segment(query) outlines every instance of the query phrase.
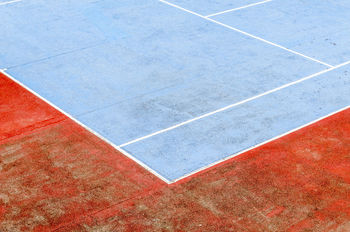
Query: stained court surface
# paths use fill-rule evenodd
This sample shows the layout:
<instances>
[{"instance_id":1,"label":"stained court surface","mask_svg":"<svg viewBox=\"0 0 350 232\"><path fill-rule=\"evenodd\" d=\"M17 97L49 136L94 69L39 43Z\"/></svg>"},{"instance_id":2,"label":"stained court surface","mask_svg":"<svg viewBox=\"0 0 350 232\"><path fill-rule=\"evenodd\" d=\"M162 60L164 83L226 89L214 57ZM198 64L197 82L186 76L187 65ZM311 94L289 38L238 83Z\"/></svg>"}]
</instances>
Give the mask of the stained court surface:
<instances>
[{"instance_id":1,"label":"stained court surface","mask_svg":"<svg viewBox=\"0 0 350 232\"><path fill-rule=\"evenodd\" d=\"M300 0L234 1L158 0L136 1L132 0L70 1L37 0L7 1L0 0L0 24L3 32L0 38L0 169L0 231L266 231L350 231L349 149L350 61L350 3L346 1L304 1Z\"/></svg>"}]
</instances>

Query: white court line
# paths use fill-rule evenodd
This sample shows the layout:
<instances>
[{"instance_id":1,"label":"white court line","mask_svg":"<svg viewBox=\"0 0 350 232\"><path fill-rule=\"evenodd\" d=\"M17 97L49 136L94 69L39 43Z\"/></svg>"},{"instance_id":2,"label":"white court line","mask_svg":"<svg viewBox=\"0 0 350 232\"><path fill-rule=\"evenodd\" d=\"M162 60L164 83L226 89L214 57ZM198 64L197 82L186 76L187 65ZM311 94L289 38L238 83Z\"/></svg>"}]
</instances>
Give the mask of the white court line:
<instances>
[{"instance_id":1,"label":"white court line","mask_svg":"<svg viewBox=\"0 0 350 232\"><path fill-rule=\"evenodd\" d=\"M154 136L160 134L164 133L168 131L172 130L190 123L210 116L243 104L249 102L267 95L278 91L297 84L320 75L331 71L346 65L350 64L350 60L341 64L328 69L323 70L321 71L292 82L286 84L262 93L246 99L227 106L211 112L202 115L183 122L172 126L167 128L150 134L133 140L123 144L119 145L119 147L124 147L126 146Z\"/></svg>"},{"instance_id":2,"label":"white court line","mask_svg":"<svg viewBox=\"0 0 350 232\"><path fill-rule=\"evenodd\" d=\"M235 11L247 8L258 5L262 4L273 1L271 0L267 0L263 1L247 5L240 7L227 10L212 14L205 16L205 18L207 18L219 15L226 13Z\"/></svg>"},{"instance_id":3,"label":"white court line","mask_svg":"<svg viewBox=\"0 0 350 232\"><path fill-rule=\"evenodd\" d=\"M283 89L287 87L315 77L346 65L350 63L350 61L348 61L329 69L324 70L301 79L269 91L248 99L242 101L209 113L176 125L174 126L143 137L129 142L122 145L118 146L101 135L88 127L60 108L54 104L47 100L37 93L22 83L17 80L9 74L5 72L7 69L0 69L0 72L39 98L59 111L78 124L116 149L127 157L134 161L166 183L171 184L190 176L201 171L211 167L224 161L248 151L255 148L293 132L316 122L332 115L341 111L349 108L350 106L344 108L313 121L302 126L275 137L262 143L253 146L245 150L215 162L203 167L183 176L172 181L167 179L145 164L141 161L137 159L123 149L122 147L127 145L153 136L181 126L204 117L207 117L213 114L226 110L235 106L255 99L276 91Z\"/></svg>"},{"instance_id":4,"label":"white court line","mask_svg":"<svg viewBox=\"0 0 350 232\"><path fill-rule=\"evenodd\" d=\"M51 106L84 128L88 131L107 143L113 147L124 155L137 163L148 171L156 176L160 179L168 184L172 183L171 182L144 163L131 155L123 149L116 145L115 144L87 126L78 120L76 119L68 113L40 95L30 88L16 79L6 72L6 69L0 69L0 73L4 74L6 76L13 81L21 86L25 89L33 94L37 97Z\"/></svg>"},{"instance_id":5,"label":"white court line","mask_svg":"<svg viewBox=\"0 0 350 232\"><path fill-rule=\"evenodd\" d=\"M180 177L170 182L174 183L188 177L204 170L212 167L218 164L237 156L254 149L268 143L278 139L308 126L338 113L345 110L350 109L350 105L348 105L348 106L326 115L308 123L296 128L289 131L283 134L279 135L261 143L239 152L225 158L217 161L199 169Z\"/></svg>"},{"instance_id":6,"label":"white court line","mask_svg":"<svg viewBox=\"0 0 350 232\"><path fill-rule=\"evenodd\" d=\"M6 5L18 2L21 2L23 0L14 0L12 1L4 2L0 2L0 7L2 5Z\"/></svg>"},{"instance_id":7,"label":"white court line","mask_svg":"<svg viewBox=\"0 0 350 232\"><path fill-rule=\"evenodd\" d=\"M276 137L261 144L255 146L242 152L236 154L214 163L197 170L175 180L170 181L142 162L134 157L119 146L116 145L98 133L94 131L54 104L47 100L37 93L22 83L18 81L12 76L5 72L7 70L0 70L1 74L2 73L15 82L39 98L56 109L81 126L91 133L98 137L109 144L127 157L134 161L166 183L170 184L203 170L235 156L261 145L292 132L295 130L288 132L280 136ZM309 79L313 77L317 76L335 69L350 63L350 61L337 66L333 66L304 55L283 47L240 30L214 20L198 14L162 0L158 0L164 3L183 10L215 23L246 35L270 44L272 45L302 56L309 59L327 66L331 68L320 72L307 77L305 77ZM20 0L15 0L13 1L7 2L7 4L22 1ZM306 80L304 78L300 80L296 82L299 82ZM226 109L221 109L217 112L225 110ZM302 127L295 129L296 130L302 128ZM292 85L290 82L288 86ZM254 99L258 97L256 95ZM208 114L214 114L212 112ZM304 126L312 124L310 123ZM252 98L248 101L253 100ZM122 144L125 146L127 144ZM240 104L243 104L243 101ZM246 102L248 100L244 100ZM238 104L236 103L232 105ZM330 115L324 116L326 117ZM281 87L278 88L282 89ZM150 137L150 135L147 136Z\"/></svg>"},{"instance_id":8,"label":"white court line","mask_svg":"<svg viewBox=\"0 0 350 232\"><path fill-rule=\"evenodd\" d=\"M308 56L303 54L287 48L280 45L264 39L246 32L215 20L204 16L197 13L184 8L164 0L157 0L159 1L170 6L177 8L184 11L202 18L222 26L240 33L252 38L256 39L271 45L287 51L313 61L324 65L331 68L335 66L328 64L324 62Z\"/></svg>"}]
</instances>

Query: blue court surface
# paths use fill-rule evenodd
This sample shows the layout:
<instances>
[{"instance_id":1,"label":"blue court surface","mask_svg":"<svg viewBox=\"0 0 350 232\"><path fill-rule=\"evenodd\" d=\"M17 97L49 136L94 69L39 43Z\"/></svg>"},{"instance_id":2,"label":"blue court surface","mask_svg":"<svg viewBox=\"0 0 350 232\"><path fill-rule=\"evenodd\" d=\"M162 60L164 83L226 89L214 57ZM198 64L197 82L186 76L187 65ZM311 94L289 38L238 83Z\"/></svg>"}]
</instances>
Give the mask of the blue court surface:
<instances>
[{"instance_id":1,"label":"blue court surface","mask_svg":"<svg viewBox=\"0 0 350 232\"><path fill-rule=\"evenodd\" d=\"M221 0L168 0L85 0L81 1L65 0L36 0L10 1L0 0L0 10L2 34L0 38L0 67L8 75L45 99L169 183L176 181L248 149L287 133L350 106L350 0Z\"/></svg>"}]
</instances>

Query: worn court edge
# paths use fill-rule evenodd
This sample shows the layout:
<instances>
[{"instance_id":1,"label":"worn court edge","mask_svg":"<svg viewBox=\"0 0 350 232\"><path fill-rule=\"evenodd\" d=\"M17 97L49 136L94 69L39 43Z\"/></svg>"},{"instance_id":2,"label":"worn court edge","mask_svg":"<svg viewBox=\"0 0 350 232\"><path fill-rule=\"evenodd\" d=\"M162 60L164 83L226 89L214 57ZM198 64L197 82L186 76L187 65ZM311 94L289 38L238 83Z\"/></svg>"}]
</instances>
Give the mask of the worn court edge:
<instances>
[{"instance_id":1,"label":"worn court edge","mask_svg":"<svg viewBox=\"0 0 350 232\"><path fill-rule=\"evenodd\" d=\"M124 155L134 161L157 177L166 183L171 184L195 174L241 154L270 142L319 121L332 115L344 110L348 109L350 106L348 106L299 127L261 143L253 146L247 149L210 164L194 171L181 177L171 181L164 177L144 163L133 156L129 153L125 151L122 147L132 143L128 142L119 146L110 141L106 138L90 128L54 104L37 93L27 86L16 79L6 72L6 69L0 69L0 72L6 76L19 85L62 113L75 122L116 149L117 150ZM307 79L310 79L310 77L315 77L333 70L346 65L350 63L350 61L341 64L336 66L331 65L282 46L253 35L210 18L208 16L204 16L164 0L157 0L170 6L174 7L202 18L227 28L243 34L274 46L311 60L329 67L328 69L319 72L311 75ZM274 92L292 85L294 85L290 83L276 89L265 92L264 96L268 94L272 91ZM21 0L16 0L7 2L0 3L0 5L3 5L23 1ZM303 78L295 82L294 84L307 80ZM141 138L136 141L130 141L133 143L142 140ZM247 99L243 100L241 104L247 102ZM252 100L258 98L256 95ZM219 109L219 112L224 111ZM238 105L236 103L232 105ZM213 114L212 112L207 114ZM193 119L188 121L194 121ZM170 129L164 129L167 131ZM250 4L253 5L258 5L256 4ZM202 118L204 116L199 116ZM232 108L233 106L229 107Z\"/></svg>"},{"instance_id":2,"label":"worn court edge","mask_svg":"<svg viewBox=\"0 0 350 232\"><path fill-rule=\"evenodd\" d=\"M171 181L164 177L160 174L141 161L136 158L122 148L122 147L115 144L106 138L90 128L51 102L40 95L24 84L17 80L12 76L6 72L6 69L0 69L0 72L39 98L62 113L75 122L84 128L88 131L104 141L113 147L127 157L134 161L154 175L163 181L168 184L172 184L177 182L183 179L191 176L195 174L239 155L261 146L267 143L282 137L310 125L335 114L350 108L350 105L329 114L328 114L308 123L282 134L265 141L259 144L255 145L237 153L232 154L232 155L219 160L212 163ZM307 77L315 77L346 65L350 64L350 60L334 67L330 69L327 69L309 76ZM299 83L307 79L303 78L296 82ZM288 84L283 89L292 85ZM140 139L137 140L140 141Z\"/></svg>"},{"instance_id":3,"label":"worn court edge","mask_svg":"<svg viewBox=\"0 0 350 232\"><path fill-rule=\"evenodd\" d=\"M171 183L174 183L181 180L196 174L200 172L210 168L216 165L242 154L271 142L285 136L304 128L320 121L345 110L350 109L350 105L349 105L345 107L326 115L319 118L301 126L291 130L287 132L272 138L268 140L248 148L237 153L235 153L229 156L206 166L196 170L190 173L180 177L172 181Z\"/></svg>"},{"instance_id":4,"label":"worn court edge","mask_svg":"<svg viewBox=\"0 0 350 232\"><path fill-rule=\"evenodd\" d=\"M6 69L0 69L0 72L16 83L21 86L25 89L33 94L37 97L45 102L78 124L88 131L104 141L108 144L115 148L117 150L124 155L134 161L147 170L160 179L168 184L172 182L167 179L158 173L147 165L141 161L134 157L123 149L113 143L106 138L90 128L72 116L68 113L40 95L30 88L16 79L12 76L6 72Z\"/></svg>"}]
</instances>

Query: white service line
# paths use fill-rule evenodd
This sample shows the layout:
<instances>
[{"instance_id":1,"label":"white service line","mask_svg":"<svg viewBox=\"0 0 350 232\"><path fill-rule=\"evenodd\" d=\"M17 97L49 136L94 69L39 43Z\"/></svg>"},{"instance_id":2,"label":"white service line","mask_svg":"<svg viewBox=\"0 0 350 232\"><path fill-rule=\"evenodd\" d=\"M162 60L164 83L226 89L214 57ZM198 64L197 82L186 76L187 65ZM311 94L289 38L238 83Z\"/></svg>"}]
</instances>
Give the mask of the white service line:
<instances>
[{"instance_id":1,"label":"white service line","mask_svg":"<svg viewBox=\"0 0 350 232\"><path fill-rule=\"evenodd\" d=\"M264 1L263 1L247 5L240 7L227 10L212 14L205 16L205 18L207 18L219 15L226 13L235 11L247 8L258 5L269 2L273 1L271 0L266 0Z\"/></svg>"},{"instance_id":2,"label":"white service line","mask_svg":"<svg viewBox=\"0 0 350 232\"><path fill-rule=\"evenodd\" d=\"M171 182L144 163L136 158L134 157L123 149L116 145L112 142L106 138L90 128L72 116L68 113L40 95L30 88L16 79L6 72L6 69L0 69L0 73L4 74L6 76L13 81L21 86L28 91L60 112L84 128L88 131L96 136L113 147L127 157L134 161L160 179L168 184L172 183Z\"/></svg>"},{"instance_id":3,"label":"white service line","mask_svg":"<svg viewBox=\"0 0 350 232\"><path fill-rule=\"evenodd\" d=\"M18 2L21 2L23 0L12 0L14 1L0 2L0 7L2 5L6 5Z\"/></svg>"},{"instance_id":4,"label":"white service line","mask_svg":"<svg viewBox=\"0 0 350 232\"><path fill-rule=\"evenodd\" d=\"M336 111L319 118L313 121L296 128L268 140L244 150L237 153L231 155L223 159L217 161L201 168L194 171L176 179L172 181L171 182L170 184L181 180L195 174L204 170L212 167L225 161L242 154L261 146L268 143L299 130L315 123L333 115L345 110L350 109L350 105Z\"/></svg>"},{"instance_id":5,"label":"white service line","mask_svg":"<svg viewBox=\"0 0 350 232\"><path fill-rule=\"evenodd\" d=\"M350 64L350 60L341 64L328 69L323 70L319 72L305 77L278 87L262 93L246 99L232 104L214 111L199 116L183 122L164 129L158 131L150 134L133 140L123 144L119 145L119 147L124 147L131 144L147 139L156 135L164 133L168 131L172 130L190 123L210 116L243 104L249 102L267 95L278 91L297 84L320 75L331 71L335 69L339 68L348 64Z\"/></svg>"},{"instance_id":6,"label":"white service line","mask_svg":"<svg viewBox=\"0 0 350 232\"><path fill-rule=\"evenodd\" d=\"M326 63L322 61L316 59L303 54L287 48L280 45L264 39L246 32L228 25L202 15L174 4L166 1L164 0L157 0L159 1L170 6L177 8L184 11L202 18L222 26L240 33L252 38L256 39L271 45L287 51L313 61L321 64L326 66L330 68L332 68L335 66Z\"/></svg>"}]
</instances>

